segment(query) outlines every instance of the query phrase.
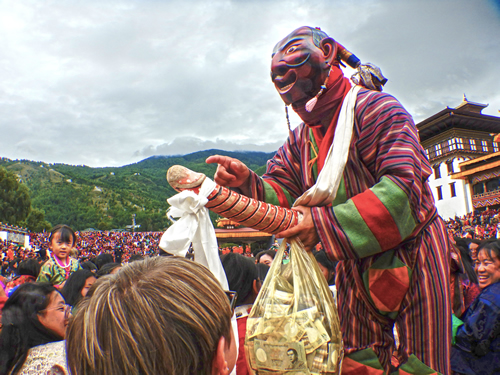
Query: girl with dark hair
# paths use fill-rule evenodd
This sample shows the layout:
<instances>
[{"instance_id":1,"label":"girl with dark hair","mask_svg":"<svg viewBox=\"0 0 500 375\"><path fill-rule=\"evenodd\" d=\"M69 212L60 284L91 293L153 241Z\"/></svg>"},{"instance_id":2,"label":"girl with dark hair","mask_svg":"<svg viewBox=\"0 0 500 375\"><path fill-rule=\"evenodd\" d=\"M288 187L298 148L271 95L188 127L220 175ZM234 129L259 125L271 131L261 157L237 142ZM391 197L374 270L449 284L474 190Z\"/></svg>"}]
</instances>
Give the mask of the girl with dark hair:
<instances>
[{"instance_id":1,"label":"girl with dark hair","mask_svg":"<svg viewBox=\"0 0 500 375\"><path fill-rule=\"evenodd\" d=\"M82 269L77 271L70 275L63 288L61 291L61 293L65 299L67 304L73 307L72 313L74 313L74 310L82 298L86 296L89 289L93 284L96 280L96 276L91 271Z\"/></svg>"},{"instance_id":2,"label":"girl with dark hair","mask_svg":"<svg viewBox=\"0 0 500 375\"><path fill-rule=\"evenodd\" d=\"M70 256L71 252L75 246L77 237L74 231L69 226L59 224L52 229L49 238L49 248L51 251L51 256L44 264L37 279L37 282L49 282L53 285L56 285L62 287L70 274L81 268L78 261Z\"/></svg>"},{"instance_id":3,"label":"girl with dark hair","mask_svg":"<svg viewBox=\"0 0 500 375\"><path fill-rule=\"evenodd\" d=\"M69 314L69 309L59 292L51 285L47 283L27 283L18 287L6 303L3 309L2 320L2 329L0 333L0 374L16 374L45 373L50 370L57 370L61 373L67 373L63 341L65 337Z\"/></svg>"},{"instance_id":4,"label":"girl with dark hair","mask_svg":"<svg viewBox=\"0 0 500 375\"><path fill-rule=\"evenodd\" d=\"M119 263L108 263L104 265L97 271L96 276L98 278L108 275L117 273L122 267L123 266Z\"/></svg>"},{"instance_id":5,"label":"girl with dark hair","mask_svg":"<svg viewBox=\"0 0 500 375\"><path fill-rule=\"evenodd\" d=\"M457 329L455 343L452 348L451 357L451 368L457 374L500 374L500 240L483 242L478 248L475 266L481 292L466 312L462 320L463 324Z\"/></svg>"}]
</instances>

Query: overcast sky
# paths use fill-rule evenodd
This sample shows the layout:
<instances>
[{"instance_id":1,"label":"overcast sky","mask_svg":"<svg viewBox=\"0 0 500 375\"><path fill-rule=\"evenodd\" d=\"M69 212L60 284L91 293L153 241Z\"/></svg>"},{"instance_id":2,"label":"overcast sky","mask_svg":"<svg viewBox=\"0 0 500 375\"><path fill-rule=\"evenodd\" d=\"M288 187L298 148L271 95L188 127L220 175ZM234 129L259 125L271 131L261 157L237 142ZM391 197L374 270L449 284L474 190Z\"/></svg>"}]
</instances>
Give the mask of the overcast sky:
<instances>
[{"instance_id":1,"label":"overcast sky","mask_svg":"<svg viewBox=\"0 0 500 375\"><path fill-rule=\"evenodd\" d=\"M136 162L153 155L175 155L208 149L274 151L282 144L288 134L283 105L271 82L269 73L271 52L275 44L293 30L303 25L318 26L364 61L378 65L389 80L384 90L397 97L418 122L448 106L457 107L465 93L469 101L490 104L482 113L500 117L500 0L491 0L315 1L208 1L91 0L79 1L0 0L0 157L93 166L119 166ZM299 117L292 117L293 124L298 125Z\"/></svg>"}]
</instances>

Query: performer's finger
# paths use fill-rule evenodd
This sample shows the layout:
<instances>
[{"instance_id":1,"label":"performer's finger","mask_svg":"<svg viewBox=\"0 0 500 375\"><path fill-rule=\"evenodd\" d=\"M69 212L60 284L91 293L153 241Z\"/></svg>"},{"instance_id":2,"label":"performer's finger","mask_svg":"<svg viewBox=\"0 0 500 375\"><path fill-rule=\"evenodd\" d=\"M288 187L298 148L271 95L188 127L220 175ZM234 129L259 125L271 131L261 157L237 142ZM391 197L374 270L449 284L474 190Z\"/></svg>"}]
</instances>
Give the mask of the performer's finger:
<instances>
[{"instance_id":1,"label":"performer's finger","mask_svg":"<svg viewBox=\"0 0 500 375\"><path fill-rule=\"evenodd\" d=\"M219 155L212 155L214 156L210 156L206 159L206 163L211 164L215 163L220 164L224 164L229 158L225 156Z\"/></svg>"},{"instance_id":2,"label":"performer's finger","mask_svg":"<svg viewBox=\"0 0 500 375\"><path fill-rule=\"evenodd\" d=\"M226 184L233 181L235 178L234 174L229 173L223 165L219 164L217 169L216 176L216 182L220 184L218 181L220 181Z\"/></svg>"}]
</instances>

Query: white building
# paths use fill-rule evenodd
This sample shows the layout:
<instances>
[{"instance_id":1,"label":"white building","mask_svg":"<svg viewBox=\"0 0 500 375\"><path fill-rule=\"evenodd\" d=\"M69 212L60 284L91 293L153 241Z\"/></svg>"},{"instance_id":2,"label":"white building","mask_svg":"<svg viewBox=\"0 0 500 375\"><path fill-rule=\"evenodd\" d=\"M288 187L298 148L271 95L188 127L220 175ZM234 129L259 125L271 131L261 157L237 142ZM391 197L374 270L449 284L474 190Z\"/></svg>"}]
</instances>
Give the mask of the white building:
<instances>
[{"instance_id":1,"label":"white building","mask_svg":"<svg viewBox=\"0 0 500 375\"><path fill-rule=\"evenodd\" d=\"M453 179L451 175L460 172L459 163L496 152L500 150L500 144L494 141L494 136L500 133L500 117L480 114L487 105L470 102L464 97L463 102L455 108L448 107L416 125L419 132L420 141L425 150L434 171L430 177L429 181L439 214L445 219L462 216L473 211L474 207L472 198L473 188L466 179Z\"/></svg>"}]
</instances>

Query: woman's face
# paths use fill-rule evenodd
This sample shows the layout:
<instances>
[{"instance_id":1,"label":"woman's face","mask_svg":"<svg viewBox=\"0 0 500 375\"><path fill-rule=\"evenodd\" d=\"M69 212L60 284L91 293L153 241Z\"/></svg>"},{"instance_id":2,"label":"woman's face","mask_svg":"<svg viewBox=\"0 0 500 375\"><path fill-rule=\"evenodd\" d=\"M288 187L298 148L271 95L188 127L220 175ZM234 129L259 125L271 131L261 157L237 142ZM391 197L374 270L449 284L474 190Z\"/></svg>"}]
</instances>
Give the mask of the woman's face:
<instances>
[{"instance_id":1,"label":"woman's face","mask_svg":"<svg viewBox=\"0 0 500 375\"><path fill-rule=\"evenodd\" d=\"M259 260L259 263L262 263L268 265L270 268L274 259L270 256L271 255L265 254L261 256Z\"/></svg>"},{"instance_id":2,"label":"woman's face","mask_svg":"<svg viewBox=\"0 0 500 375\"><path fill-rule=\"evenodd\" d=\"M500 259L496 256L494 252L491 253L491 257L485 249L481 249L477 255L476 265L475 269L478 276L479 283L479 287L482 289L486 288L486 287L495 283L500 282Z\"/></svg>"},{"instance_id":3,"label":"woman's face","mask_svg":"<svg viewBox=\"0 0 500 375\"><path fill-rule=\"evenodd\" d=\"M63 339L65 338L67 325L69 320L69 306L66 305L64 300L59 292L55 291L50 294L50 302L48 306L43 310L39 312L38 317L41 324L46 328L50 330L55 333Z\"/></svg>"},{"instance_id":4,"label":"woman's face","mask_svg":"<svg viewBox=\"0 0 500 375\"><path fill-rule=\"evenodd\" d=\"M87 295L88 291L93 284L95 283L96 279L94 276L90 276L92 277L87 278L81 292L82 297L84 297Z\"/></svg>"}]
</instances>

